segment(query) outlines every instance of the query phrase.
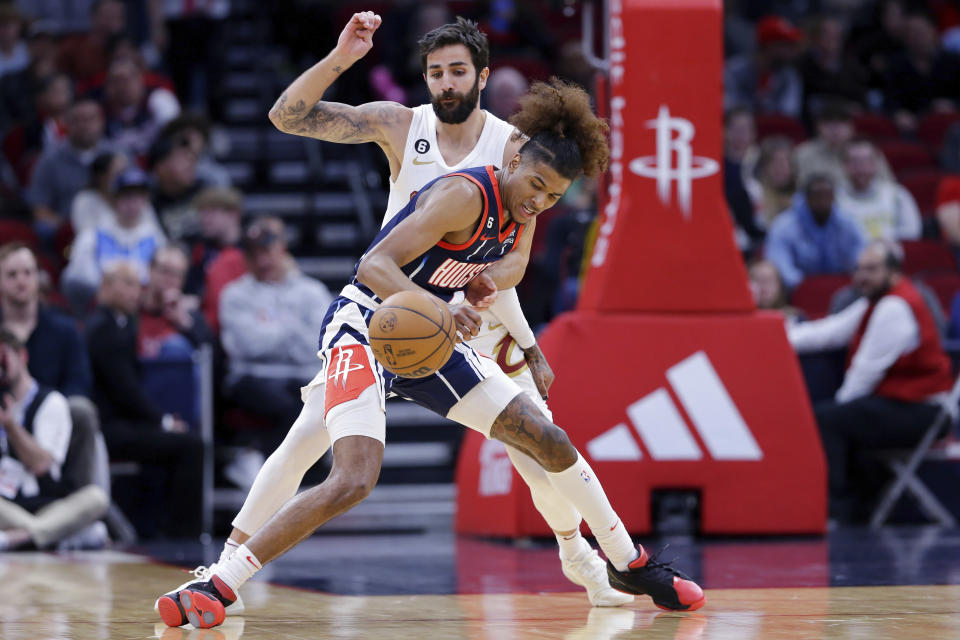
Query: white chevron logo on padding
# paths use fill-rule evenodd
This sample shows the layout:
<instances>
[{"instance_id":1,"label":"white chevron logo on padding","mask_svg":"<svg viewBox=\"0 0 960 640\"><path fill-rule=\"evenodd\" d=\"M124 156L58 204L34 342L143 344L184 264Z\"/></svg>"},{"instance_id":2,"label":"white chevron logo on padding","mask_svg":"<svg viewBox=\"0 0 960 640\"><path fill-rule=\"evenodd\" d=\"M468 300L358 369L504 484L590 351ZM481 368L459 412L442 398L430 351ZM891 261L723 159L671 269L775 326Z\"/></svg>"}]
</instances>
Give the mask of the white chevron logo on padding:
<instances>
[{"instance_id":1,"label":"white chevron logo on padding","mask_svg":"<svg viewBox=\"0 0 960 640\"><path fill-rule=\"evenodd\" d=\"M666 377L712 459L719 460L761 460L764 454L705 353L698 351L667 370ZM703 451L667 390L661 387L628 406L626 412L640 440L651 457L656 460L700 460L703 456ZM643 454L628 426L621 423L587 442L587 451L595 461L631 461L643 459Z\"/></svg>"}]
</instances>

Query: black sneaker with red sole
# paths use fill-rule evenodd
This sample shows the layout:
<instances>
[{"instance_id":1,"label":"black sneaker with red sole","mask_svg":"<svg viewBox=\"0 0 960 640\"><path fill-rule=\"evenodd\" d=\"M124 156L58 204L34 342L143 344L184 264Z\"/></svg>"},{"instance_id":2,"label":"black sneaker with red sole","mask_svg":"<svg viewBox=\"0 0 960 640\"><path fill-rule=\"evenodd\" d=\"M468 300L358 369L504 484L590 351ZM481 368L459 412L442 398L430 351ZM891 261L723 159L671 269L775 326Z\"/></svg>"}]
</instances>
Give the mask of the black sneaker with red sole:
<instances>
[{"instance_id":1,"label":"black sneaker with red sole","mask_svg":"<svg viewBox=\"0 0 960 640\"><path fill-rule=\"evenodd\" d=\"M673 567L670 562L661 562L657 560L659 553L650 557L642 546L639 549L639 557L630 563L627 571L620 572L608 560L607 569L610 586L620 591L636 595L649 595L656 606L664 610L679 611L693 611L705 605L705 597L701 588L690 577Z\"/></svg>"},{"instance_id":2,"label":"black sneaker with red sole","mask_svg":"<svg viewBox=\"0 0 960 640\"><path fill-rule=\"evenodd\" d=\"M210 580L192 584L175 594L178 607L174 608L167 601L175 598L165 596L161 601L159 609L163 620L169 626L179 626L188 622L196 628L201 629L209 628L222 624L225 618L225 608L236 600L236 594L215 574Z\"/></svg>"}]
</instances>

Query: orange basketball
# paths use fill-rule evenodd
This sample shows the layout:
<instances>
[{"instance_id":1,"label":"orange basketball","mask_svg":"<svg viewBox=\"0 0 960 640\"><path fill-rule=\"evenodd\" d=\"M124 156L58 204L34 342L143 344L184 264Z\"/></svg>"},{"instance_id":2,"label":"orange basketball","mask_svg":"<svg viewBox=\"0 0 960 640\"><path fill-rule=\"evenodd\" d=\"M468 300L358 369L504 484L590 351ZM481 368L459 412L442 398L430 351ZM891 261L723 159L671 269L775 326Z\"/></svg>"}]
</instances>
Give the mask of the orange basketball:
<instances>
[{"instance_id":1,"label":"orange basketball","mask_svg":"<svg viewBox=\"0 0 960 640\"><path fill-rule=\"evenodd\" d=\"M456 329L453 317L448 307L438 299L424 292L401 291L385 299L373 315L369 325L369 338L371 349L384 368L400 377L419 378L430 375L446 363L453 351L456 340Z\"/></svg>"}]
</instances>

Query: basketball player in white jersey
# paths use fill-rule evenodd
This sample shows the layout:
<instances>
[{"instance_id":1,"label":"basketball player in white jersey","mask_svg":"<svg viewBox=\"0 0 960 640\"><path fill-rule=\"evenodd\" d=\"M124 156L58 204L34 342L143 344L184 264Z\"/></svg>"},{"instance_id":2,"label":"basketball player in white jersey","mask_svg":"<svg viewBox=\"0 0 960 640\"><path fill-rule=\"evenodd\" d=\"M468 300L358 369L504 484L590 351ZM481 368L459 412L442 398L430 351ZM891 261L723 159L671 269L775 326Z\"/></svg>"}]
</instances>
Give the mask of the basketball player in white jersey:
<instances>
[{"instance_id":1,"label":"basketball player in white jersey","mask_svg":"<svg viewBox=\"0 0 960 640\"><path fill-rule=\"evenodd\" d=\"M384 224L407 204L412 194L435 178L460 169L489 164L506 166L527 139L511 125L479 107L479 95L489 75L487 38L473 22L461 19L427 33L418 44L432 104L409 108L394 102L375 102L354 106L320 100L336 78L372 49L372 36L380 24L380 17L372 12L355 13L340 35L335 50L292 82L270 111L270 119L281 131L327 141L351 144L377 142L387 157L391 171L389 200ZM581 514L551 484L543 468L531 458L508 445L510 459L531 490L533 502L557 537L564 576L586 589L592 606L620 606L633 601L633 596L610 588L605 563L580 534ZM520 309L515 289L501 288L489 311L482 311L481 331L467 343L504 366L517 343L524 355L525 363L505 369L549 419L553 417L545 402L553 376ZM237 518L219 561L224 561L294 494L305 471L330 447L329 442L294 443L288 438L263 466ZM522 279L529 255L529 241L485 272L498 274L513 287ZM227 616L243 612L243 605L239 598L226 609ZM205 579L212 568L195 570L198 579ZM532 220L526 233L532 237L536 220Z\"/></svg>"}]
</instances>

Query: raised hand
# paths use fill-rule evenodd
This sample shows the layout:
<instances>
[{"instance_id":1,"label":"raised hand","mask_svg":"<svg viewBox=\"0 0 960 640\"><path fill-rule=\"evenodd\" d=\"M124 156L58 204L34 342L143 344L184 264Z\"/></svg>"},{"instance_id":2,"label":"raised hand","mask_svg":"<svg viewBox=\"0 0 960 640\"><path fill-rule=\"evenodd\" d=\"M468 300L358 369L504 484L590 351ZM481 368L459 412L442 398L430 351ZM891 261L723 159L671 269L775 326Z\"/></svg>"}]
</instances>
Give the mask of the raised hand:
<instances>
[{"instance_id":1,"label":"raised hand","mask_svg":"<svg viewBox=\"0 0 960 640\"><path fill-rule=\"evenodd\" d=\"M353 61L358 60L366 55L373 45L372 38L374 33L382 22L380 15L367 11L353 14L353 15L339 36L335 51Z\"/></svg>"}]
</instances>

